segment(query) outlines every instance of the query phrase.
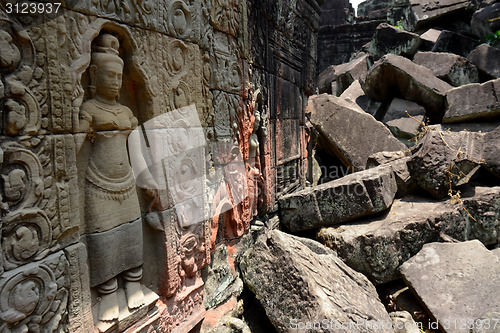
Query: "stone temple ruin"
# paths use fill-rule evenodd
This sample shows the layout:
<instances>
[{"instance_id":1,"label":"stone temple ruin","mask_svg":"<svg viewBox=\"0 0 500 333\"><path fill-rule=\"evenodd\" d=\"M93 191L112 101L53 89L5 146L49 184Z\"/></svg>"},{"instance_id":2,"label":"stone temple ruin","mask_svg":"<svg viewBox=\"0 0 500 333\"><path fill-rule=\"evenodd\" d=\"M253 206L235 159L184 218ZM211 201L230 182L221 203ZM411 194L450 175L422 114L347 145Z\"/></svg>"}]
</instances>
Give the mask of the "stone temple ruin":
<instances>
[{"instance_id":1,"label":"stone temple ruin","mask_svg":"<svg viewBox=\"0 0 500 333\"><path fill-rule=\"evenodd\" d=\"M461 332L490 333L500 331L500 19L500 2L491 0L430 0L364 1L356 14L348 0L162 0L0 1L0 333L41 332L176 332Z\"/></svg>"}]
</instances>

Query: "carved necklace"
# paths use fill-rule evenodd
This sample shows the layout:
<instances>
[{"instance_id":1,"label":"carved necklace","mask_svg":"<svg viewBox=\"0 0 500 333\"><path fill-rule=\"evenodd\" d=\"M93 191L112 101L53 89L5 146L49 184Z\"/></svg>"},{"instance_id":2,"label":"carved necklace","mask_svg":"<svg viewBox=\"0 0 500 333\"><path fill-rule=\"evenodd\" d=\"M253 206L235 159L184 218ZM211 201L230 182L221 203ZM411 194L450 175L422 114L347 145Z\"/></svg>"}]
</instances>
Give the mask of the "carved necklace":
<instances>
[{"instance_id":1,"label":"carved necklace","mask_svg":"<svg viewBox=\"0 0 500 333\"><path fill-rule=\"evenodd\" d=\"M113 114L116 116L124 111L121 104L117 103L113 105L103 102L100 101L95 98L90 101L99 109Z\"/></svg>"}]
</instances>

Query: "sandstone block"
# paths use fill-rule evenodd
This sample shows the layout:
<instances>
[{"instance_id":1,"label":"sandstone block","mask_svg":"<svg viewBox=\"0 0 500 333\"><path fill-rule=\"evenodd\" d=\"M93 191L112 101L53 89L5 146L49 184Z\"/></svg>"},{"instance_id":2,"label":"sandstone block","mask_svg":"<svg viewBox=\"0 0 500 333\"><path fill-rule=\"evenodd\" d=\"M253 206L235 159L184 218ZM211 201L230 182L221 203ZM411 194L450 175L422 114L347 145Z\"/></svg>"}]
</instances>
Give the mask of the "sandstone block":
<instances>
[{"instance_id":1,"label":"sandstone block","mask_svg":"<svg viewBox=\"0 0 500 333\"><path fill-rule=\"evenodd\" d=\"M471 24L471 29L473 34L478 38L482 38L489 34L494 33L500 29L500 21L497 19L500 15L500 3L496 3L489 6L483 8L475 12L472 17Z\"/></svg>"},{"instance_id":2,"label":"sandstone block","mask_svg":"<svg viewBox=\"0 0 500 333\"><path fill-rule=\"evenodd\" d=\"M332 83L337 80L336 79L336 73L335 71L336 67L335 65L331 65L324 69L318 76L318 89L320 94L325 93L333 94L332 93Z\"/></svg>"},{"instance_id":3,"label":"sandstone block","mask_svg":"<svg viewBox=\"0 0 500 333\"><path fill-rule=\"evenodd\" d=\"M418 29L418 27L423 25L430 21L438 19L442 17L458 10L462 10L467 8L469 1L465 0L443 0L439 1L425 0L410 0L412 12L415 18L415 29Z\"/></svg>"},{"instance_id":4,"label":"sandstone block","mask_svg":"<svg viewBox=\"0 0 500 333\"><path fill-rule=\"evenodd\" d=\"M463 122L467 122L481 120L488 120L500 118L500 79L496 79L481 84L475 83L452 89L446 95L446 111L443 120L444 123Z\"/></svg>"},{"instance_id":5,"label":"sandstone block","mask_svg":"<svg viewBox=\"0 0 500 333\"><path fill-rule=\"evenodd\" d=\"M451 53L459 55L463 57L467 57L470 52L476 47L480 44L477 40L461 34L451 31L443 30L431 51L436 52L444 52Z\"/></svg>"},{"instance_id":6,"label":"sandstone block","mask_svg":"<svg viewBox=\"0 0 500 333\"><path fill-rule=\"evenodd\" d=\"M363 91L359 80L355 80L340 96L340 98L353 103L359 107L366 112L370 114L376 118L378 113L379 113L383 103L374 100L365 95L364 91Z\"/></svg>"},{"instance_id":7,"label":"sandstone block","mask_svg":"<svg viewBox=\"0 0 500 333\"><path fill-rule=\"evenodd\" d=\"M428 68L439 78L456 87L467 84L479 82L479 74L477 68L469 61L465 58L451 53L431 52L419 52L413 57L413 62L417 64Z\"/></svg>"},{"instance_id":8,"label":"sandstone block","mask_svg":"<svg viewBox=\"0 0 500 333\"><path fill-rule=\"evenodd\" d=\"M438 202L414 196L397 199L386 214L359 220L357 222L336 227L324 228L320 230L317 237L319 241L336 252L350 267L364 274L373 282L377 284L389 282L400 278L398 267L419 251L424 244L452 238L462 241L470 239L478 239L486 245L494 245L500 243L500 225L499 221L500 213L500 188L477 187L462 194L463 205L453 204L449 201ZM469 212L474 219L470 218Z\"/></svg>"},{"instance_id":9,"label":"sandstone block","mask_svg":"<svg viewBox=\"0 0 500 333\"><path fill-rule=\"evenodd\" d=\"M386 23L382 23L377 28L373 38L368 48L368 52L378 59L384 55L389 53L408 57L412 57L418 50L422 42L419 35L417 34L400 29Z\"/></svg>"},{"instance_id":10,"label":"sandstone block","mask_svg":"<svg viewBox=\"0 0 500 333\"><path fill-rule=\"evenodd\" d=\"M492 47L487 44L482 44L477 47L468 55L468 59L477 67L482 74L489 79L493 79L500 78L500 64L498 60L500 57L500 49Z\"/></svg>"},{"instance_id":11,"label":"sandstone block","mask_svg":"<svg viewBox=\"0 0 500 333\"><path fill-rule=\"evenodd\" d=\"M408 164L410 173L420 187L427 191L436 199L442 199L448 196L450 188L467 183L470 178L478 169L482 162L483 150L483 133L459 132L443 132L438 128L432 128L419 142L413 150L413 154Z\"/></svg>"},{"instance_id":12,"label":"sandstone block","mask_svg":"<svg viewBox=\"0 0 500 333\"><path fill-rule=\"evenodd\" d=\"M394 151L404 149L407 147L397 140L384 125L377 121L370 115L355 108L348 102L340 98L324 94L317 96L313 96L309 98L308 105L306 111L309 115L310 121L316 129L326 140L332 153L338 156L345 165L350 167L354 170L359 171L365 168L367 158L372 154L381 151Z\"/></svg>"},{"instance_id":13,"label":"sandstone block","mask_svg":"<svg viewBox=\"0 0 500 333\"><path fill-rule=\"evenodd\" d=\"M365 77L368 71L368 65L367 63L368 55L364 55L345 64L339 65L336 68L337 81L337 85L336 96L340 96L354 81Z\"/></svg>"},{"instance_id":14,"label":"sandstone block","mask_svg":"<svg viewBox=\"0 0 500 333\"><path fill-rule=\"evenodd\" d=\"M498 286L500 282L500 260L494 255L482 244L476 240L460 243L438 243L426 244L419 253L401 266L401 272L407 283L436 320L440 323L441 330L446 333L459 332L470 332L468 325L462 323L473 323L475 327L478 320L488 313L500 312L500 299L498 295Z\"/></svg>"},{"instance_id":15,"label":"sandstone block","mask_svg":"<svg viewBox=\"0 0 500 333\"><path fill-rule=\"evenodd\" d=\"M484 139L484 145L483 156L485 167L498 177L500 177L500 126L494 130L485 134Z\"/></svg>"},{"instance_id":16,"label":"sandstone block","mask_svg":"<svg viewBox=\"0 0 500 333\"><path fill-rule=\"evenodd\" d=\"M452 86L436 77L429 69L418 65L403 57L390 54L384 56L371 67L365 80L361 82L363 89L368 96L378 101L388 102L395 97L401 97L407 100L413 101L425 107L427 111L427 115L433 123L440 121L444 112L444 99L446 92L452 88Z\"/></svg>"},{"instance_id":17,"label":"sandstone block","mask_svg":"<svg viewBox=\"0 0 500 333\"><path fill-rule=\"evenodd\" d=\"M352 332L348 325L358 321L389 322L390 318L380 300L374 287L363 275L352 270L333 254L317 254L295 237L275 230L259 237L254 245L243 254L240 265L244 281L255 294L260 301L272 323L278 332L296 332L299 327L304 331L325 332ZM378 330L372 328L365 329L364 332L390 332L379 327ZM333 325L320 326L320 323L325 319ZM307 323L312 325L316 322L317 326L305 328ZM335 322L341 325L335 327Z\"/></svg>"},{"instance_id":18,"label":"sandstone block","mask_svg":"<svg viewBox=\"0 0 500 333\"><path fill-rule=\"evenodd\" d=\"M377 213L385 210L391 205L397 190L397 185L393 172L390 167L381 166L376 168L354 173L339 179L284 196L279 201L281 222L293 232L315 229L325 226L334 225L360 217Z\"/></svg>"}]
</instances>

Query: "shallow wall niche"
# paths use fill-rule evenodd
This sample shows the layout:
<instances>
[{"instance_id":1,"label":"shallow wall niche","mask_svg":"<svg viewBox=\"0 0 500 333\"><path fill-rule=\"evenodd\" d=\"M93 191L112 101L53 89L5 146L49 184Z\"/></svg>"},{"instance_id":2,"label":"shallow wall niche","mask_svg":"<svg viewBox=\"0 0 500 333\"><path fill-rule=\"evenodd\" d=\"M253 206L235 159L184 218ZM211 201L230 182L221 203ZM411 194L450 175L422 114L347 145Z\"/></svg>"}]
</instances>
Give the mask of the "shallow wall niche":
<instances>
[{"instance_id":1,"label":"shallow wall niche","mask_svg":"<svg viewBox=\"0 0 500 333\"><path fill-rule=\"evenodd\" d=\"M77 76L81 76L81 85L77 85L77 92L81 94L78 118L74 119L78 157L80 200L80 215L82 239L87 246L89 270L89 282L92 292L92 311L95 326L99 332L122 331L133 322L143 320L156 303L158 296L143 284L144 248L143 234L146 227L140 202L149 200L136 189L136 181L130 162L134 142L129 140L129 135L139 124L139 119L147 120L151 99L144 76L134 62L135 45L127 28L105 21L99 21L90 32L93 38L87 45L86 53L79 59Z\"/></svg>"}]
</instances>

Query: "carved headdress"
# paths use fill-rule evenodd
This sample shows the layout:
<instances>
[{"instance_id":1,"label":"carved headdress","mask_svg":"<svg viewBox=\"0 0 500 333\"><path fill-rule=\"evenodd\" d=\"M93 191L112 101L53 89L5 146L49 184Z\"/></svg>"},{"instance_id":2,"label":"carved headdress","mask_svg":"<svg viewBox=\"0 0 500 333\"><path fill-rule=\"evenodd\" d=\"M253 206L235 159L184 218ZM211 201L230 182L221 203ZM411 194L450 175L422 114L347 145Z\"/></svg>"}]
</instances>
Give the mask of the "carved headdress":
<instances>
[{"instance_id":1,"label":"carved headdress","mask_svg":"<svg viewBox=\"0 0 500 333\"><path fill-rule=\"evenodd\" d=\"M115 62L120 64L123 68L124 64L123 60L119 56L119 40L115 36L105 33L95 38L92 44L91 63L90 85L91 97L95 96L96 91L95 78L95 72L99 66L104 63Z\"/></svg>"}]
</instances>

